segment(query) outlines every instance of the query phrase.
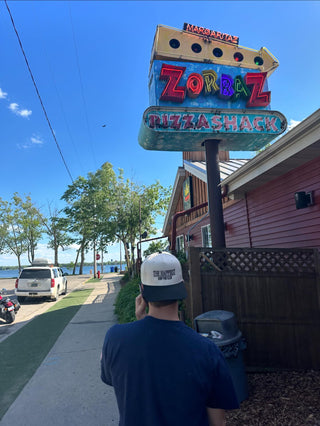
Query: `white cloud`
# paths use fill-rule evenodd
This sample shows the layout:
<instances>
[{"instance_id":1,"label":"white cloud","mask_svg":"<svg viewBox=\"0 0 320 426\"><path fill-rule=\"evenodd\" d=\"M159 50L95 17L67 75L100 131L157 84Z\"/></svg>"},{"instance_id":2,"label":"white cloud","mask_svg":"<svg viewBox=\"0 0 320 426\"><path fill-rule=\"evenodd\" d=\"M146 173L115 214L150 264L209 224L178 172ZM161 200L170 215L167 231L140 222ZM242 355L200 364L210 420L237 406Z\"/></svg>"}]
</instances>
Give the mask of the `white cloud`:
<instances>
[{"instance_id":1,"label":"white cloud","mask_svg":"<svg viewBox=\"0 0 320 426\"><path fill-rule=\"evenodd\" d=\"M5 99L7 97L7 93L3 91L2 90L0 87L0 99Z\"/></svg>"},{"instance_id":2,"label":"white cloud","mask_svg":"<svg viewBox=\"0 0 320 426\"><path fill-rule=\"evenodd\" d=\"M38 137L31 137L30 140L32 144L38 145L42 145L44 142Z\"/></svg>"},{"instance_id":3,"label":"white cloud","mask_svg":"<svg viewBox=\"0 0 320 426\"><path fill-rule=\"evenodd\" d=\"M22 117L29 117L32 113L32 111L31 110L23 109L25 110L21 110L17 112L19 116L20 115Z\"/></svg>"},{"instance_id":4,"label":"white cloud","mask_svg":"<svg viewBox=\"0 0 320 426\"><path fill-rule=\"evenodd\" d=\"M32 112L31 110L23 109L19 109L19 105L16 103L10 103L9 105L9 109L17 115L22 117L27 118L32 114Z\"/></svg>"},{"instance_id":5,"label":"white cloud","mask_svg":"<svg viewBox=\"0 0 320 426\"><path fill-rule=\"evenodd\" d=\"M69 249L73 250L77 250L81 247L79 246L81 245L74 243L70 245L66 247L65 246L65 250L69 250Z\"/></svg>"},{"instance_id":6,"label":"white cloud","mask_svg":"<svg viewBox=\"0 0 320 426\"><path fill-rule=\"evenodd\" d=\"M11 111L16 112L18 110L18 106L20 106L16 103L10 103L9 108Z\"/></svg>"},{"instance_id":7,"label":"white cloud","mask_svg":"<svg viewBox=\"0 0 320 426\"><path fill-rule=\"evenodd\" d=\"M31 147L31 145L27 143L25 144L18 144L18 147L22 149L27 149Z\"/></svg>"},{"instance_id":8,"label":"white cloud","mask_svg":"<svg viewBox=\"0 0 320 426\"><path fill-rule=\"evenodd\" d=\"M21 143L16 146L21 149L29 149L35 147L40 147L45 143L40 136L34 135L31 138L24 143Z\"/></svg>"},{"instance_id":9,"label":"white cloud","mask_svg":"<svg viewBox=\"0 0 320 426\"><path fill-rule=\"evenodd\" d=\"M290 130L295 127L299 124L301 123L301 121L297 121L292 119L290 119L287 130Z\"/></svg>"}]
</instances>

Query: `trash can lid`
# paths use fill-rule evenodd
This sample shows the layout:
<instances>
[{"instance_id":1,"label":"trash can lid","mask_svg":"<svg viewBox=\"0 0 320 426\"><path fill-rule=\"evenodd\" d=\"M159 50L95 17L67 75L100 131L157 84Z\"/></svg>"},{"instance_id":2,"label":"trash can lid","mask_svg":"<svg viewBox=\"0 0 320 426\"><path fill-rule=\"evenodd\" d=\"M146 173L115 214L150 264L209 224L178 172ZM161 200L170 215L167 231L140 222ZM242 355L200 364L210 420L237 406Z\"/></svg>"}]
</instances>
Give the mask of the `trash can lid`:
<instances>
[{"instance_id":1,"label":"trash can lid","mask_svg":"<svg viewBox=\"0 0 320 426\"><path fill-rule=\"evenodd\" d=\"M219 310L214 310L203 313L194 319L196 331L214 340L217 345L220 346L230 344L240 339L242 335L238 328L234 313L229 311Z\"/></svg>"}]
</instances>

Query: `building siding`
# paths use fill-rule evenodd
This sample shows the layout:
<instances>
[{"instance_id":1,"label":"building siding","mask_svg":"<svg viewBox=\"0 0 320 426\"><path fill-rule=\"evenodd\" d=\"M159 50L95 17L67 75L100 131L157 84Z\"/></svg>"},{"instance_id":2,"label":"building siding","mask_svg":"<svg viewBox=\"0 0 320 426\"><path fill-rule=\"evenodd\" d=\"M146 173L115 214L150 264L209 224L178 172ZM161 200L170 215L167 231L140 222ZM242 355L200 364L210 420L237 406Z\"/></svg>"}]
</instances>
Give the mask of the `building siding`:
<instances>
[{"instance_id":1,"label":"building siding","mask_svg":"<svg viewBox=\"0 0 320 426\"><path fill-rule=\"evenodd\" d=\"M298 247L313 247L320 249L320 159L318 158L284 175L279 178L275 179L247 194L251 238L253 247L277 247L281 248L285 247L289 248ZM313 191L315 205L302 209L296 210L294 195L296 191Z\"/></svg>"},{"instance_id":2,"label":"building siding","mask_svg":"<svg viewBox=\"0 0 320 426\"><path fill-rule=\"evenodd\" d=\"M319 157L287 173L246 194L246 198L233 203L224 204L224 221L226 225L225 237L227 247L264 247L277 248L312 247L320 249L320 157ZM195 226L191 231L192 238L186 246L202 246L201 227L211 222L209 217L204 217L207 208L194 212L190 215L179 218L177 224L177 235L187 235L190 227ZM193 175L192 179L194 206L207 201L207 185ZM313 191L314 205L303 209L296 210L294 195L296 191ZM183 211L182 193L178 201L177 211ZM201 218L204 218L200 223L194 226Z\"/></svg>"},{"instance_id":3,"label":"building siding","mask_svg":"<svg viewBox=\"0 0 320 426\"><path fill-rule=\"evenodd\" d=\"M250 240L249 228L248 223L249 218L246 207L246 200L241 200L231 206L224 209L224 221L226 225L225 238L227 247L251 247Z\"/></svg>"}]
</instances>

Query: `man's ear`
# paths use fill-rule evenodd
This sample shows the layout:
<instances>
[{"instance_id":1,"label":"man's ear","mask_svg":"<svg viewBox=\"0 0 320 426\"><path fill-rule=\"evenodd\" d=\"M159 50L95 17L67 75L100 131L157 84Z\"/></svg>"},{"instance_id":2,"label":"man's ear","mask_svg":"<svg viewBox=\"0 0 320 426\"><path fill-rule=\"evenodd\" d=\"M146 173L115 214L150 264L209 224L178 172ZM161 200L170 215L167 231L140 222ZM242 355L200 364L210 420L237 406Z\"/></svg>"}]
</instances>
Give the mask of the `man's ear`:
<instances>
[{"instance_id":1,"label":"man's ear","mask_svg":"<svg viewBox=\"0 0 320 426\"><path fill-rule=\"evenodd\" d=\"M144 294L144 287L142 283L139 284L140 290L140 292L143 298L148 305L148 302L145 298L143 292Z\"/></svg>"}]
</instances>

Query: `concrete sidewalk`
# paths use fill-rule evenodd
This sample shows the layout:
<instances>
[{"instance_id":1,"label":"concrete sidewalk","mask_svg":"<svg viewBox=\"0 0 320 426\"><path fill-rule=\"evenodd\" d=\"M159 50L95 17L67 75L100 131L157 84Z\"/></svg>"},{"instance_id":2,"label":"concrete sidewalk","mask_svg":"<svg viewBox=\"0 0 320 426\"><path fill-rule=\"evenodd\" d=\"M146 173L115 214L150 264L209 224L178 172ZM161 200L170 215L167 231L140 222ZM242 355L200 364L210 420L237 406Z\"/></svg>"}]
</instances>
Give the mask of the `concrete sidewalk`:
<instances>
[{"instance_id":1,"label":"concrete sidewalk","mask_svg":"<svg viewBox=\"0 0 320 426\"><path fill-rule=\"evenodd\" d=\"M88 284L88 288L94 286L92 293L64 330L36 372L6 413L0 422L1 426L13 425L20 426L80 426L89 425L102 426L117 425L119 416L113 388L103 384L100 378L100 355L105 334L108 328L117 322L113 313L115 297L120 287L120 277L116 274L106 274L100 282Z\"/></svg>"}]
</instances>

